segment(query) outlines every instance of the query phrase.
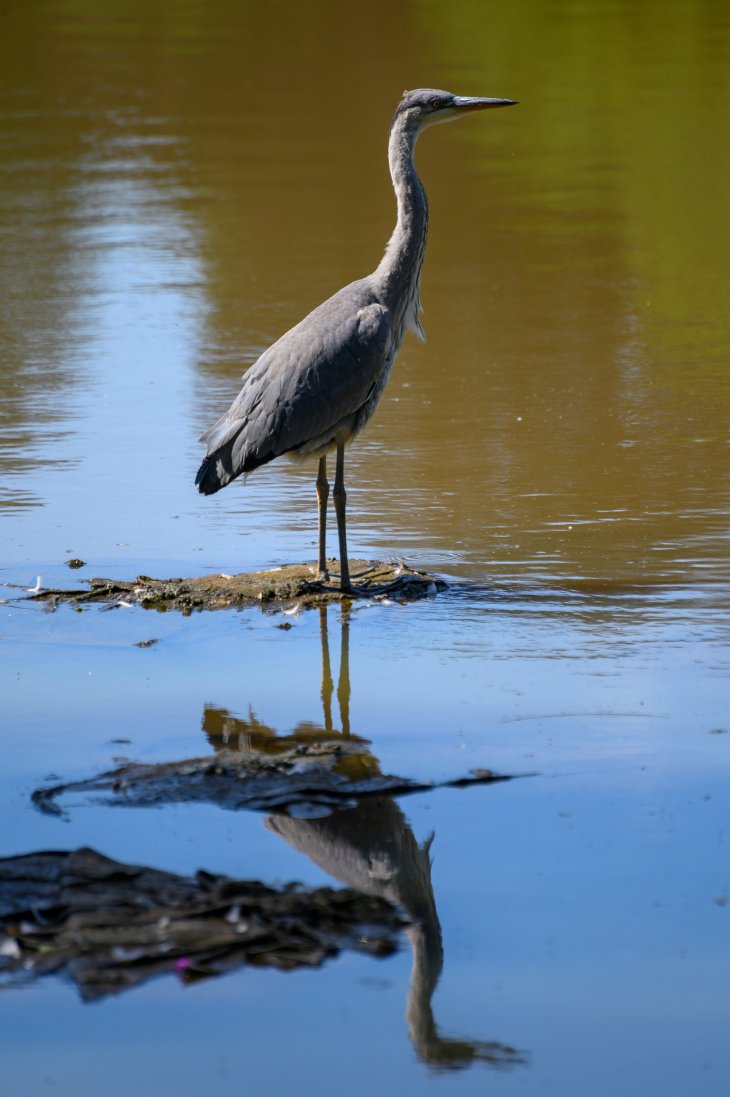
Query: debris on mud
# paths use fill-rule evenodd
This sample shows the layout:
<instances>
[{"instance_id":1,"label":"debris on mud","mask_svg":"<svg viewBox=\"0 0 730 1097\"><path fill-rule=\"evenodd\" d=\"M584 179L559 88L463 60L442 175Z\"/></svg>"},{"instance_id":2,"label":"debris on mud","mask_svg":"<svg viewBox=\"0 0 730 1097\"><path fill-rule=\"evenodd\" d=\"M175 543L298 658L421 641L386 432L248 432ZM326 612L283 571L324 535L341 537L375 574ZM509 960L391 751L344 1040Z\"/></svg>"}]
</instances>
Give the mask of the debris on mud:
<instances>
[{"instance_id":1,"label":"debris on mud","mask_svg":"<svg viewBox=\"0 0 730 1097\"><path fill-rule=\"evenodd\" d=\"M442 787L460 787L470 784L495 782L510 779L487 770L476 770L466 776L442 782L425 782L373 772L363 761L363 740L354 739L300 744L275 756L256 753L221 750L212 756L155 764L128 763L91 779L37 789L31 796L35 805L45 813L63 814L57 799L69 793L100 793L104 803L135 807L156 807L172 803L206 802L230 810L248 809L266 812L277 811L301 818L313 818L325 816L366 796L407 794Z\"/></svg>"},{"instance_id":2,"label":"debris on mud","mask_svg":"<svg viewBox=\"0 0 730 1097\"><path fill-rule=\"evenodd\" d=\"M201 871L192 877L117 862L87 847L70 852L46 851L0 859L0 986L24 984L48 974L66 975L76 984L83 998L89 1001L129 989L163 973L176 973L186 983L227 972L245 964L289 969L317 966L347 947L374 956L390 955L397 947L400 929L406 924L389 901L347 888L305 889L293 884L276 890L256 881L238 880Z\"/></svg>"},{"instance_id":3,"label":"debris on mud","mask_svg":"<svg viewBox=\"0 0 730 1097\"><path fill-rule=\"evenodd\" d=\"M106 603L112 605L138 605L159 610L174 609L187 613L197 610L230 608L252 605L273 606L296 599L302 609L359 598L384 597L407 600L432 595L447 588L444 581L426 573L414 570L403 564L356 560L351 562L353 593L344 594L339 588L339 575L335 565L329 580L317 580L315 564L289 565L271 570L233 575L218 573L198 577L162 579L139 576L132 582L99 578L88 579L89 589L38 589L30 592L35 600L42 600L53 605L63 602L79 605L90 603Z\"/></svg>"}]
</instances>

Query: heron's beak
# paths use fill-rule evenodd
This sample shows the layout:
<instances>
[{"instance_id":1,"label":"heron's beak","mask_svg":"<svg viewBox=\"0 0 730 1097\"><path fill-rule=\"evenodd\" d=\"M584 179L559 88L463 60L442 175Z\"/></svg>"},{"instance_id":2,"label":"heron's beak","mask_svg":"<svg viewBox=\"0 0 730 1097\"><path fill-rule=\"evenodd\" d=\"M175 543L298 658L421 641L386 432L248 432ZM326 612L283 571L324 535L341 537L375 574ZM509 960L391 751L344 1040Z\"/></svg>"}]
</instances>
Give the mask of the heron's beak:
<instances>
[{"instance_id":1,"label":"heron's beak","mask_svg":"<svg viewBox=\"0 0 730 1097\"><path fill-rule=\"evenodd\" d=\"M507 106L512 105L517 105L517 101L500 98L492 98L474 97L456 96L453 101L453 105L457 110L466 112Z\"/></svg>"}]
</instances>

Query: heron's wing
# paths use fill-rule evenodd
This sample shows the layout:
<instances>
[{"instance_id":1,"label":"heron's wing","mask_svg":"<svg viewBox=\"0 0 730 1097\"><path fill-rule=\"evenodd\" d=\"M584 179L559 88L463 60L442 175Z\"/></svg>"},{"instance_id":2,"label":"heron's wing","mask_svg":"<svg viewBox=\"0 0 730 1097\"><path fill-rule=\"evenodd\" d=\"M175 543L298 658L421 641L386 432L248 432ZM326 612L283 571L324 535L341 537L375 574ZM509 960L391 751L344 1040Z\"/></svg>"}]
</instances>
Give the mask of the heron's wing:
<instances>
[{"instance_id":1,"label":"heron's wing","mask_svg":"<svg viewBox=\"0 0 730 1097\"><path fill-rule=\"evenodd\" d=\"M201 436L209 456L227 446L231 477L322 437L359 411L367 401L389 364L390 311L372 300L362 304L341 290L270 347L245 375L243 388L227 413Z\"/></svg>"},{"instance_id":2,"label":"heron's wing","mask_svg":"<svg viewBox=\"0 0 730 1097\"><path fill-rule=\"evenodd\" d=\"M261 407L267 415L266 434L275 440L276 455L304 446L331 431L335 432L345 420L355 415L368 402L388 364L389 312L379 304L370 304L360 308L333 330L326 330L312 358L306 361L298 359L282 370L275 385L268 388Z\"/></svg>"}]
</instances>

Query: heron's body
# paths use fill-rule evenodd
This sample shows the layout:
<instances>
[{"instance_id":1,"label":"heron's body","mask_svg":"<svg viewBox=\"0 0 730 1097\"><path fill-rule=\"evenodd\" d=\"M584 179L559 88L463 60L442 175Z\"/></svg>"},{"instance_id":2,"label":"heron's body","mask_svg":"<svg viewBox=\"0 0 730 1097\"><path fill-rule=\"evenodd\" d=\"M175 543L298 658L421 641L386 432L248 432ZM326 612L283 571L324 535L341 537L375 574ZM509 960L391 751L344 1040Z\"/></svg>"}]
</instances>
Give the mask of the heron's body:
<instances>
[{"instance_id":1,"label":"heron's body","mask_svg":"<svg viewBox=\"0 0 730 1097\"><path fill-rule=\"evenodd\" d=\"M370 416L384 384L398 345L394 345L389 313L369 285L368 278L344 287L268 348L245 375L243 388L227 413L200 438L210 449L197 483L204 494L216 491L232 479L286 453L295 456L323 456L341 438L348 442ZM303 341L310 348L304 357L300 351Z\"/></svg>"},{"instance_id":2,"label":"heron's body","mask_svg":"<svg viewBox=\"0 0 730 1097\"><path fill-rule=\"evenodd\" d=\"M350 589L345 530L344 448L369 421L382 394L406 330L410 328L421 336L419 286L428 226L428 202L412 159L417 136L427 125L457 117L460 112L512 104L510 100L466 99L428 88L405 93L394 116L389 139L389 165L398 206L397 225L375 272L340 289L266 350L245 374L243 387L228 411L200 437L208 451L195 479L201 493L212 494L237 477L283 455L319 458L318 494L320 523L319 574L325 576L324 533L327 497L326 454L337 448L337 471L334 494L340 542L341 586Z\"/></svg>"}]
</instances>

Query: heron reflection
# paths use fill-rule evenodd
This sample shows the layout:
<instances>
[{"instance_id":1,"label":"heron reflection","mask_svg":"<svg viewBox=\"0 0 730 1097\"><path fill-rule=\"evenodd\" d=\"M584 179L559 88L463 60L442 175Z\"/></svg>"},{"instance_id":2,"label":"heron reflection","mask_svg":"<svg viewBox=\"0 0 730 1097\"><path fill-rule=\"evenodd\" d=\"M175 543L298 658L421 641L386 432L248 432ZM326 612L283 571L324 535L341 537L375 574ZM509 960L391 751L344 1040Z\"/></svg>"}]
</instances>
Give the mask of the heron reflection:
<instances>
[{"instance_id":1,"label":"heron reflection","mask_svg":"<svg viewBox=\"0 0 730 1097\"><path fill-rule=\"evenodd\" d=\"M323 818L303 819L275 813L265 818L266 827L340 883L387 899L405 911L411 923L407 931L413 959L406 1009L409 1036L420 1059L434 1069L462 1069L478 1061L499 1069L525 1063L525 1054L503 1043L444 1035L435 1019L431 1002L444 965L442 938L432 883L430 851L434 834L419 844L401 808L391 796L362 798L355 806L337 811ZM322 664L321 692L323 723L300 722L289 735L281 735L258 719L251 708L247 718L234 717L227 710L205 707L202 727L214 749L254 750L277 754L304 740L328 741L340 736L363 743L363 751L342 759L351 775L380 773L379 761L368 749L368 740L357 740L350 730L349 609L341 612L341 641L337 696L340 728L333 723L332 704L335 691L330 656L327 607L319 608Z\"/></svg>"}]
</instances>

